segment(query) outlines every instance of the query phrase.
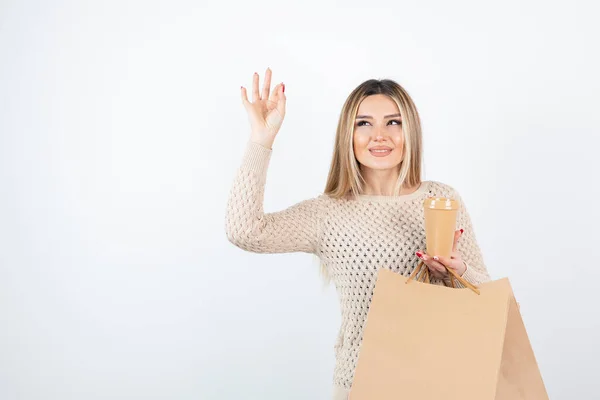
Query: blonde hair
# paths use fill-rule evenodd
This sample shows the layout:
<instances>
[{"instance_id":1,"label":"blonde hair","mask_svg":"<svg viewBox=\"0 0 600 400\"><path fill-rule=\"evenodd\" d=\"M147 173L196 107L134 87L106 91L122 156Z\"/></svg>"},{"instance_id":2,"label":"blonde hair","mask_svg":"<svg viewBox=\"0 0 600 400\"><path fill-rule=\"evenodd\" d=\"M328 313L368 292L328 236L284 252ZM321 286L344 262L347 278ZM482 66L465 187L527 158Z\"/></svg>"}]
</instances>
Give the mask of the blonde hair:
<instances>
[{"instance_id":1,"label":"blonde hair","mask_svg":"<svg viewBox=\"0 0 600 400\"><path fill-rule=\"evenodd\" d=\"M402 120L402 129L404 138L403 155L399 170L399 175L393 191L393 195L399 195L402 187L412 187L421 183L422 156L422 135L420 118L417 109L407 91L395 81L388 79L379 80L371 79L362 83L351 92L343 106L338 121L332 159L324 193L329 196L336 199L354 197L363 193L365 182L360 170L360 165L354 154L353 141L355 125L355 120L360 104L367 96L381 94L387 96L397 104ZM320 262L322 274L328 283L329 277L325 264Z\"/></svg>"}]
</instances>

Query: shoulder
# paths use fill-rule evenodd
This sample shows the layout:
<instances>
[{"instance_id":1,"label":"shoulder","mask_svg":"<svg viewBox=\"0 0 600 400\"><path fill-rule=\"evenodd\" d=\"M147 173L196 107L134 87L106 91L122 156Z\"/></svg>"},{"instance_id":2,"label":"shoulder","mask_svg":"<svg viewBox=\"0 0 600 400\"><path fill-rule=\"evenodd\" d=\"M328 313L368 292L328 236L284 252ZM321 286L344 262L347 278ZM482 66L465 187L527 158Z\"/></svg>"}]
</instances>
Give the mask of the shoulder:
<instances>
[{"instance_id":1,"label":"shoulder","mask_svg":"<svg viewBox=\"0 0 600 400\"><path fill-rule=\"evenodd\" d=\"M448 183L439 181L427 181L429 189L430 195L438 197L445 197L460 198L460 194L458 190L452 185Z\"/></svg>"},{"instance_id":2,"label":"shoulder","mask_svg":"<svg viewBox=\"0 0 600 400\"><path fill-rule=\"evenodd\" d=\"M322 192L320 192L315 196L310 199L321 204L322 205L328 205L333 204L337 202L342 202L346 200L344 199L338 199L327 194Z\"/></svg>"},{"instance_id":3,"label":"shoulder","mask_svg":"<svg viewBox=\"0 0 600 400\"><path fill-rule=\"evenodd\" d=\"M325 212L329 204L333 201L330 197L323 193L316 193L311 196L306 198L298 203L297 206L313 212L317 214L321 214L321 213Z\"/></svg>"},{"instance_id":4,"label":"shoulder","mask_svg":"<svg viewBox=\"0 0 600 400\"><path fill-rule=\"evenodd\" d=\"M310 197L303 201L309 202L313 204L321 205L321 206L329 202L334 201L328 195L321 192L316 194L315 194L311 197Z\"/></svg>"},{"instance_id":5,"label":"shoulder","mask_svg":"<svg viewBox=\"0 0 600 400\"><path fill-rule=\"evenodd\" d=\"M309 207L316 211L321 217L325 217L332 213L336 214L338 212L336 210L344 209L349 203L349 201L345 199L340 199L333 197L328 194L320 192L310 197L303 201L304 204Z\"/></svg>"}]
</instances>

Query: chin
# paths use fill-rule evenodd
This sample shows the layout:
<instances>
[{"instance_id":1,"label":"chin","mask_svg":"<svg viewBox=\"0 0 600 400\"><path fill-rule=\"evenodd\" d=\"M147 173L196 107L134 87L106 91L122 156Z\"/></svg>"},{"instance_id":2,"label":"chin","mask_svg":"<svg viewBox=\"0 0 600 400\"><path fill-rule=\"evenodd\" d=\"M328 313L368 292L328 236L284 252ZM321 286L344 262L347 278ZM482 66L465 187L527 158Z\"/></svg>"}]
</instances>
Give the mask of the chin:
<instances>
[{"instance_id":1,"label":"chin","mask_svg":"<svg viewBox=\"0 0 600 400\"><path fill-rule=\"evenodd\" d=\"M401 162L383 162L379 163L375 162L368 162L364 163L361 163L363 166L374 170L385 170L389 169L398 168L401 164Z\"/></svg>"}]
</instances>

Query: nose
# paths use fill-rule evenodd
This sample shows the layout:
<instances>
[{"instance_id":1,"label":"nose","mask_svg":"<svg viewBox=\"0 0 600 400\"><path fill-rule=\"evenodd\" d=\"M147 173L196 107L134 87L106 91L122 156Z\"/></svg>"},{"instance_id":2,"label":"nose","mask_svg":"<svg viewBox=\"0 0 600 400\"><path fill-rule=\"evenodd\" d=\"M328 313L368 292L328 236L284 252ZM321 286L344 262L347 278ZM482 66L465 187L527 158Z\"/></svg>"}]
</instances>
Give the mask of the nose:
<instances>
[{"instance_id":1,"label":"nose","mask_svg":"<svg viewBox=\"0 0 600 400\"><path fill-rule=\"evenodd\" d=\"M377 126L375 126L372 132L378 142L384 139L385 137L386 132L385 131L385 127Z\"/></svg>"}]
</instances>

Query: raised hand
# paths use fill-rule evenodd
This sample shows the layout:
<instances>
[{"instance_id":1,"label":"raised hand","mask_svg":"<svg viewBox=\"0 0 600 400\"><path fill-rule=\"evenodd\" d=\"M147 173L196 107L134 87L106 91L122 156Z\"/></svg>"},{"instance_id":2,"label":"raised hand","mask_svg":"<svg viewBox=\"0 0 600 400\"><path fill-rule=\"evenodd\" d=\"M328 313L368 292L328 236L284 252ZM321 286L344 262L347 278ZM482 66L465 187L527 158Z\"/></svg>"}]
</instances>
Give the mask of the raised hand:
<instances>
[{"instance_id":1,"label":"raised hand","mask_svg":"<svg viewBox=\"0 0 600 400\"><path fill-rule=\"evenodd\" d=\"M241 91L242 102L247 112L251 127L251 140L264 146L270 148L283 122L285 116L286 98L284 93L285 87L284 83L277 84L269 96L272 71L268 67L265 74L265 80L263 85L262 92L259 93L259 75L254 72L253 79L252 102L248 100L246 88L242 86Z\"/></svg>"}]
</instances>

